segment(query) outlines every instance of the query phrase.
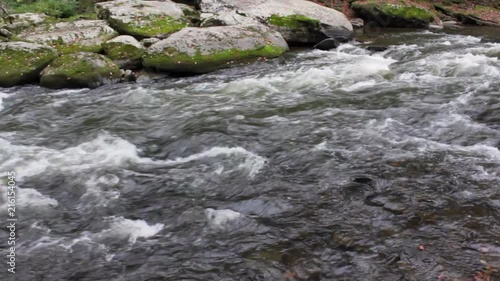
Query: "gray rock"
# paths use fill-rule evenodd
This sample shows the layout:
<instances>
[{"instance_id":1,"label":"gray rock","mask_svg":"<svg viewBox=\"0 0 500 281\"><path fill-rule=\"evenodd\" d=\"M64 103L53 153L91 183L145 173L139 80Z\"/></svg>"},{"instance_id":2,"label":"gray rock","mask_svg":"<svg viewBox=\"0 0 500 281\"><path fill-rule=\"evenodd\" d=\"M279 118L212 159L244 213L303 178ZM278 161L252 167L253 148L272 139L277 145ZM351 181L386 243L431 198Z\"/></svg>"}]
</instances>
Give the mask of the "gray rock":
<instances>
[{"instance_id":1,"label":"gray rock","mask_svg":"<svg viewBox=\"0 0 500 281\"><path fill-rule=\"evenodd\" d=\"M242 62L261 57L273 58L279 56L288 50L289 48L286 42L278 32L274 31L263 25L253 25L251 26L231 26L196 28L186 28L155 44L150 47L143 58L143 64L147 68L163 71L190 73L204 73L238 64Z\"/></svg>"},{"instance_id":2,"label":"gray rock","mask_svg":"<svg viewBox=\"0 0 500 281\"><path fill-rule=\"evenodd\" d=\"M77 53L63 55L55 60L41 72L41 85L45 87L57 89L62 88L95 88L99 86L120 80L121 76L120 69L108 58L102 55L88 52L81 52Z\"/></svg>"},{"instance_id":3,"label":"gray rock","mask_svg":"<svg viewBox=\"0 0 500 281\"><path fill-rule=\"evenodd\" d=\"M40 13L23 13L21 14L12 14L8 16L8 20L9 24L6 25L5 28L13 32L18 32L22 30L30 27L39 25L43 23L47 20L48 17L44 14Z\"/></svg>"},{"instance_id":4,"label":"gray rock","mask_svg":"<svg viewBox=\"0 0 500 281\"><path fill-rule=\"evenodd\" d=\"M154 44L160 41L160 39L156 38L147 38L142 40L141 39L141 44L145 47L149 47Z\"/></svg>"},{"instance_id":5,"label":"gray rock","mask_svg":"<svg viewBox=\"0 0 500 281\"><path fill-rule=\"evenodd\" d=\"M350 22L354 28L363 28L364 26L364 20L360 18L354 18L350 20Z\"/></svg>"},{"instance_id":6,"label":"gray rock","mask_svg":"<svg viewBox=\"0 0 500 281\"><path fill-rule=\"evenodd\" d=\"M444 21L443 24L445 26L457 26L460 24L456 21Z\"/></svg>"},{"instance_id":7,"label":"gray rock","mask_svg":"<svg viewBox=\"0 0 500 281\"><path fill-rule=\"evenodd\" d=\"M194 15L197 12L185 5L175 3L169 0L159 1L125 0L116 0L114 1L104 2L96 4L100 18L108 21L111 26L121 34L145 38L166 34L171 34L191 24L189 17Z\"/></svg>"},{"instance_id":8,"label":"gray rock","mask_svg":"<svg viewBox=\"0 0 500 281\"><path fill-rule=\"evenodd\" d=\"M8 38L12 37L12 33L8 30L6 29L0 28L0 36L2 36Z\"/></svg>"},{"instance_id":9,"label":"gray rock","mask_svg":"<svg viewBox=\"0 0 500 281\"><path fill-rule=\"evenodd\" d=\"M324 32L324 28L329 28L342 29L352 33L353 28L346 16L335 10L308 1L300 0L200 0L200 6L202 13L209 13L215 15L212 16L226 25L246 24L258 22L266 24L278 30L289 43L303 43L316 44L328 37Z\"/></svg>"},{"instance_id":10,"label":"gray rock","mask_svg":"<svg viewBox=\"0 0 500 281\"><path fill-rule=\"evenodd\" d=\"M443 25L440 25L430 24L428 28L431 29L436 30L440 30L444 28Z\"/></svg>"},{"instance_id":11,"label":"gray rock","mask_svg":"<svg viewBox=\"0 0 500 281\"><path fill-rule=\"evenodd\" d=\"M55 49L47 46L24 42L9 42L5 43L0 43L0 87L9 87L38 81L40 72L51 62L55 59L58 55Z\"/></svg>"},{"instance_id":12,"label":"gray rock","mask_svg":"<svg viewBox=\"0 0 500 281\"><path fill-rule=\"evenodd\" d=\"M325 51L333 49L338 47L339 45L339 44L336 39L331 38L327 38L319 43L313 47L314 49L325 50Z\"/></svg>"},{"instance_id":13,"label":"gray rock","mask_svg":"<svg viewBox=\"0 0 500 281\"><path fill-rule=\"evenodd\" d=\"M141 66L141 59L145 49L134 37L126 35L122 35L108 41L102 44L103 49L106 55L111 59L121 68L130 68L135 69Z\"/></svg>"},{"instance_id":14,"label":"gray rock","mask_svg":"<svg viewBox=\"0 0 500 281\"><path fill-rule=\"evenodd\" d=\"M59 51L63 53L71 53L83 51L99 53L102 49L101 44L119 34L107 25L105 21L99 20L80 20L72 22L62 22L50 24L43 24L31 30L27 30L19 34L18 37L29 42L52 45Z\"/></svg>"}]
</instances>

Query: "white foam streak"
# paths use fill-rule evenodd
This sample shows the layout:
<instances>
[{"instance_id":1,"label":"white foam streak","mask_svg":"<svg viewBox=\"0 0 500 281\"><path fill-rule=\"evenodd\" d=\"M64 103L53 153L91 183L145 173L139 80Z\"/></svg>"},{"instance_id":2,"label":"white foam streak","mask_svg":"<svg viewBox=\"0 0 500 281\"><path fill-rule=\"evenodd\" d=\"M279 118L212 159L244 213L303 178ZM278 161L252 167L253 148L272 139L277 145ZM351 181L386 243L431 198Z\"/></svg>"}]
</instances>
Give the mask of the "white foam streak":
<instances>
[{"instance_id":1,"label":"white foam streak","mask_svg":"<svg viewBox=\"0 0 500 281\"><path fill-rule=\"evenodd\" d=\"M77 146L59 150L36 146L30 146L14 145L4 139L0 139L0 170L6 171L14 169L19 179L37 175L43 173L48 170L56 170L62 172L79 172L90 169L101 169L111 167L126 167L132 164L139 164L167 166L181 164L195 161L200 159L223 156L243 156L243 162L238 167L244 169L248 169L249 176L254 176L264 167L266 160L262 157L248 151L241 147L214 147L206 151L186 157L180 157L173 160L154 160L139 156L137 147L131 143L121 138L104 133L99 135L96 139L81 144Z\"/></svg>"},{"instance_id":2,"label":"white foam streak","mask_svg":"<svg viewBox=\"0 0 500 281\"><path fill-rule=\"evenodd\" d=\"M134 220L126 219L123 217L110 217L110 226L109 228L89 237L93 240L111 237L128 239L130 243L134 244L139 237L148 238L155 235L160 232L164 228L164 224L158 223L153 225L149 225L146 221L142 220Z\"/></svg>"},{"instance_id":3,"label":"white foam streak","mask_svg":"<svg viewBox=\"0 0 500 281\"><path fill-rule=\"evenodd\" d=\"M240 155L245 157L246 161L239 165L238 168L243 168L248 170L251 177L255 176L266 164L266 159L260 156L248 151L241 147L214 147L206 151L196 154L191 155L187 157L179 157L173 160L161 161L162 164L167 165L176 165L190 162L198 160L205 158L210 158L222 156L229 156ZM156 163L160 162L160 161L156 161Z\"/></svg>"},{"instance_id":4,"label":"white foam streak","mask_svg":"<svg viewBox=\"0 0 500 281\"><path fill-rule=\"evenodd\" d=\"M7 98L9 95L5 93L1 92L0 93L0 111L4 109L3 103L3 99Z\"/></svg>"}]
</instances>

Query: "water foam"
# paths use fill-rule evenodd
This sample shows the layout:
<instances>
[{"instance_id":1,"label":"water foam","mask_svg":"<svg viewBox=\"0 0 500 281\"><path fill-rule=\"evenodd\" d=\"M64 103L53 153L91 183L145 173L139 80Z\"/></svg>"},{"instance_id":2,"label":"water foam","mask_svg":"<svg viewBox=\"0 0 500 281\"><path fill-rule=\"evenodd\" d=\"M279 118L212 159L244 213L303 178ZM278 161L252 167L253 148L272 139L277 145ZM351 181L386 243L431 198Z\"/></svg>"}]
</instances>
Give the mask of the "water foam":
<instances>
[{"instance_id":1,"label":"water foam","mask_svg":"<svg viewBox=\"0 0 500 281\"><path fill-rule=\"evenodd\" d=\"M45 196L35 189L31 188L17 188L18 192L18 205L22 207L28 208L39 207L55 207L59 206L58 201L48 196Z\"/></svg>"},{"instance_id":2,"label":"water foam","mask_svg":"<svg viewBox=\"0 0 500 281\"><path fill-rule=\"evenodd\" d=\"M186 157L180 157L173 160L154 160L139 156L137 147L131 143L121 138L105 133L101 133L97 138L79 145L61 150L57 150L38 146L29 146L15 145L5 140L0 138L0 170L6 171L14 169L19 179L37 175L43 173L48 170L56 170L62 172L79 172L90 169L97 169L101 170L110 167L126 167L132 164L159 165L169 166L192 162L200 159L223 156L242 156L244 159L238 168L247 170L251 177L255 176L265 165L267 159L248 151L241 147L214 147L203 152Z\"/></svg>"},{"instance_id":3,"label":"water foam","mask_svg":"<svg viewBox=\"0 0 500 281\"><path fill-rule=\"evenodd\" d=\"M1 92L0 93L0 111L4 109L3 100L4 99L8 97L9 95L5 93Z\"/></svg>"},{"instance_id":4,"label":"water foam","mask_svg":"<svg viewBox=\"0 0 500 281\"><path fill-rule=\"evenodd\" d=\"M111 237L118 238L128 239L131 244L135 243L138 238L148 238L153 236L159 233L164 228L164 224L158 223L153 225L149 225L146 221L142 220L133 220L127 219L123 217L115 217L114 216L106 218L110 223L109 228L102 231L96 234L89 235L91 240L98 240Z\"/></svg>"}]
</instances>

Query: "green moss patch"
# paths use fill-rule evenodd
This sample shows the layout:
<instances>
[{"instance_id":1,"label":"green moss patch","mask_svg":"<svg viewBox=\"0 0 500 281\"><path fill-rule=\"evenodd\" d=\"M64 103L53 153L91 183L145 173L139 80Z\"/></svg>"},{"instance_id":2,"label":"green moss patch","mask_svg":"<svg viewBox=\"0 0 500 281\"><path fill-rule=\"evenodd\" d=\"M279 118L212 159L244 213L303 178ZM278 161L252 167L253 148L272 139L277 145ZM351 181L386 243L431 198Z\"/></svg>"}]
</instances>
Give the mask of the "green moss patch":
<instances>
[{"instance_id":1,"label":"green moss patch","mask_svg":"<svg viewBox=\"0 0 500 281\"><path fill-rule=\"evenodd\" d=\"M318 27L319 27L320 21L306 16L300 15L296 15L282 16L274 14L268 19L268 23L279 27L296 28L301 28L309 26Z\"/></svg>"},{"instance_id":2,"label":"green moss patch","mask_svg":"<svg viewBox=\"0 0 500 281\"><path fill-rule=\"evenodd\" d=\"M181 52L174 48L167 48L164 53L159 53L149 54L143 57L145 67L161 70L178 72L201 73L206 73L218 69L253 60L260 57L272 58L280 56L287 51L285 48L267 45L261 48L252 50L240 50L235 48L212 53L208 55L204 55L198 52L193 56Z\"/></svg>"},{"instance_id":3,"label":"green moss patch","mask_svg":"<svg viewBox=\"0 0 500 281\"><path fill-rule=\"evenodd\" d=\"M180 30L188 25L188 20L184 19L176 19L172 17L168 16L150 16L138 19L134 21L127 23L109 18L110 25L121 34L125 34L134 36L142 38L146 38L164 34L170 34Z\"/></svg>"},{"instance_id":4,"label":"green moss patch","mask_svg":"<svg viewBox=\"0 0 500 281\"><path fill-rule=\"evenodd\" d=\"M133 60L141 58L144 52L144 49L137 48L136 46L125 44L118 42L107 42L103 44L103 48L107 56L108 57L113 60L129 59Z\"/></svg>"}]
</instances>

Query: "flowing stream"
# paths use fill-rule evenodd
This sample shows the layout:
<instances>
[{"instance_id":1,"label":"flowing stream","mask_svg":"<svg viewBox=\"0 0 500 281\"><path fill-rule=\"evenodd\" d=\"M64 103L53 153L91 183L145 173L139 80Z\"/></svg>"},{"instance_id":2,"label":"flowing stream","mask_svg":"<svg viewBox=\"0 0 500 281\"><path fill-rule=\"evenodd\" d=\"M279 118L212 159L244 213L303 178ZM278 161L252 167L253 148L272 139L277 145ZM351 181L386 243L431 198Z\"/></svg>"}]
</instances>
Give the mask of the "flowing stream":
<instances>
[{"instance_id":1,"label":"flowing stream","mask_svg":"<svg viewBox=\"0 0 500 281\"><path fill-rule=\"evenodd\" d=\"M500 41L498 30L478 29L471 35L417 31L393 32L380 35L377 40L391 45L384 52L372 52L352 42L332 51L296 50L282 58L200 76L151 80L134 84L118 84L94 89L52 91L35 86L0 89L0 174L15 170L18 182L16 264L16 281L100 280L200 280L235 281L246 280L468 280L486 267L500 269ZM1 255L6 259L8 231L4 227L0 232ZM0 217L7 217L6 188L1 188ZM0 280L14 278L2 268Z\"/></svg>"}]
</instances>

